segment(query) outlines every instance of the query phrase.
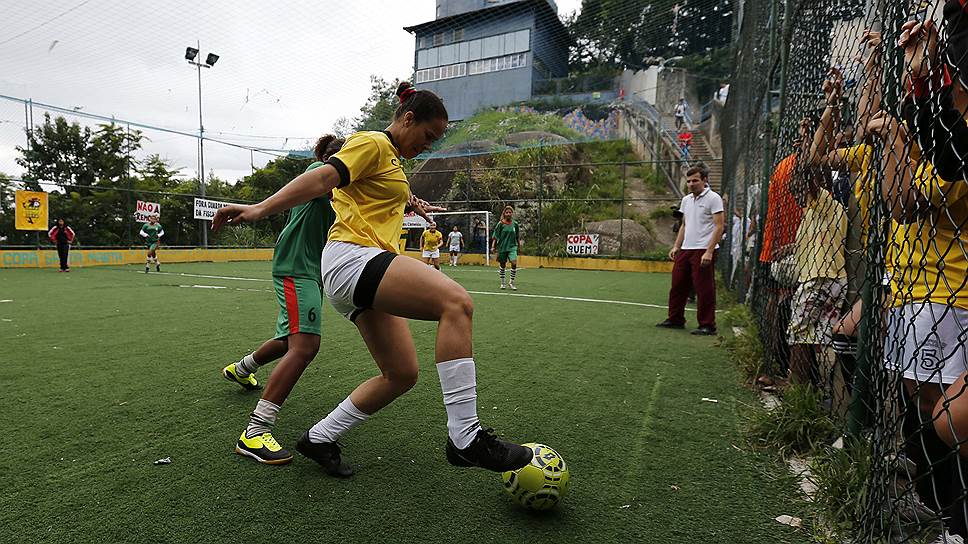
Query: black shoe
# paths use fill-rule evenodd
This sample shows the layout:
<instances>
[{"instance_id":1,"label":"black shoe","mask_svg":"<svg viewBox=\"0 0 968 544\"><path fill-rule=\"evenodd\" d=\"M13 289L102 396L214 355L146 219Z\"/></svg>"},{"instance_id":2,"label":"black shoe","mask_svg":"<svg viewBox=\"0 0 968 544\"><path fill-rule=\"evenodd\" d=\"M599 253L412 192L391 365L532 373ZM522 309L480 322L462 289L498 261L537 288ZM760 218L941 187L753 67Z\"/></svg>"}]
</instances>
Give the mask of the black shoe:
<instances>
[{"instance_id":1,"label":"black shoe","mask_svg":"<svg viewBox=\"0 0 968 544\"><path fill-rule=\"evenodd\" d=\"M684 329L684 324L677 324L667 319L662 322L655 325L655 326L660 328L679 329Z\"/></svg>"},{"instance_id":2,"label":"black shoe","mask_svg":"<svg viewBox=\"0 0 968 544\"><path fill-rule=\"evenodd\" d=\"M296 443L296 450L304 456L315 461L322 466L323 470L328 474L332 476L344 478L352 476L354 473L353 469L347 464L343 463L341 459L341 447L336 443L314 443L309 440L309 435L307 430Z\"/></svg>"},{"instance_id":3,"label":"black shoe","mask_svg":"<svg viewBox=\"0 0 968 544\"><path fill-rule=\"evenodd\" d=\"M156 272L160 272L160 264L156 264Z\"/></svg>"},{"instance_id":4,"label":"black shoe","mask_svg":"<svg viewBox=\"0 0 968 544\"><path fill-rule=\"evenodd\" d=\"M717 330L715 327L703 326L691 331L691 335L702 335L709 336L717 334Z\"/></svg>"},{"instance_id":5,"label":"black shoe","mask_svg":"<svg viewBox=\"0 0 968 544\"><path fill-rule=\"evenodd\" d=\"M498 439L493 430L481 428L469 447L459 450L448 436L446 452L448 462L454 466L467 467L475 466L498 472L503 472L520 469L529 464L533 458L533 451L529 448Z\"/></svg>"},{"instance_id":6,"label":"black shoe","mask_svg":"<svg viewBox=\"0 0 968 544\"><path fill-rule=\"evenodd\" d=\"M145 273L148 274L149 272L149 266L146 265L145 269Z\"/></svg>"}]
</instances>

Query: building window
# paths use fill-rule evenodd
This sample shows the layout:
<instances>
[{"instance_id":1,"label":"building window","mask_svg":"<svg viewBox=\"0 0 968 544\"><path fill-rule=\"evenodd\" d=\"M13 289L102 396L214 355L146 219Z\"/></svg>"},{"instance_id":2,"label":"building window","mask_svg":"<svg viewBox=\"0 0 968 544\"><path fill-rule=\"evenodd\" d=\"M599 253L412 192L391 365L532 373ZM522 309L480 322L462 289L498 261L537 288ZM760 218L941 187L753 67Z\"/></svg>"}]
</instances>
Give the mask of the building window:
<instances>
[{"instance_id":1,"label":"building window","mask_svg":"<svg viewBox=\"0 0 968 544\"><path fill-rule=\"evenodd\" d=\"M517 31L473 40L463 41L463 29L459 29L420 37L417 41L418 46L417 69L425 69L460 62L476 61L481 59L494 58L530 51L530 28ZM445 39L453 38L454 43L443 45Z\"/></svg>"},{"instance_id":2,"label":"building window","mask_svg":"<svg viewBox=\"0 0 968 544\"><path fill-rule=\"evenodd\" d=\"M418 84L427 82L460 77L467 75L467 63L458 63L429 69L419 70L416 73L416 81Z\"/></svg>"},{"instance_id":3,"label":"building window","mask_svg":"<svg viewBox=\"0 0 968 544\"><path fill-rule=\"evenodd\" d=\"M497 71L519 68L527 66L527 55L521 53L500 57L468 62L467 74L473 75Z\"/></svg>"}]
</instances>

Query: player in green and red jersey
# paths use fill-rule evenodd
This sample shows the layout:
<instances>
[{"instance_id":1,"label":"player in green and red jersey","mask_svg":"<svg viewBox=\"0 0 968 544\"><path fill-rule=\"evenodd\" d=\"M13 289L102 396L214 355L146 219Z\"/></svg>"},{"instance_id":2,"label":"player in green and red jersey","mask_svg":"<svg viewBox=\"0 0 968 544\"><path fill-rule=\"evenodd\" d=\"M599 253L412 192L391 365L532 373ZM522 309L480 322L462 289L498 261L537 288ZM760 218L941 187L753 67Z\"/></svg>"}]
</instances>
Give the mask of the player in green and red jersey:
<instances>
[{"instance_id":1,"label":"player in green and red jersey","mask_svg":"<svg viewBox=\"0 0 968 544\"><path fill-rule=\"evenodd\" d=\"M275 369L235 448L236 452L265 464L284 464L292 461L292 455L278 444L272 433L279 409L303 372L319 351L321 330L321 255L328 232L336 218L328 197L321 197L292 208L289 219L276 244L272 264L273 282L280 307L276 327L276 335L254 352L225 367L221 372L225 378L249 390L261 389L254 375L259 367L282 357ZM306 171L320 167L326 159L341 148L343 140L331 135L320 137L314 150L317 161L311 164Z\"/></svg>"},{"instance_id":2,"label":"player in green and red jersey","mask_svg":"<svg viewBox=\"0 0 968 544\"><path fill-rule=\"evenodd\" d=\"M513 218L514 208L508 204L503 210L501 219L496 226L491 237L491 253L496 252L499 265L500 288L505 290L506 263L510 260L511 268L508 286L512 290L516 290L515 281L519 246L520 242L518 224Z\"/></svg>"}]
</instances>

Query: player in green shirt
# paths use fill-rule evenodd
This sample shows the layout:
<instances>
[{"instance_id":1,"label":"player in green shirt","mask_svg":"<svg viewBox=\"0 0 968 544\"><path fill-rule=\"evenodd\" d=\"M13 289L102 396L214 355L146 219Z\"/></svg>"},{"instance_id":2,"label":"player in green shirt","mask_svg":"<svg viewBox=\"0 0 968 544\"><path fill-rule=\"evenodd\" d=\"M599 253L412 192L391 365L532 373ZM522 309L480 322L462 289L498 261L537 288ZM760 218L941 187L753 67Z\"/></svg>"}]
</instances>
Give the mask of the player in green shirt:
<instances>
[{"instance_id":1,"label":"player in green shirt","mask_svg":"<svg viewBox=\"0 0 968 544\"><path fill-rule=\"evenodd\" d=\"M511 290L516 290L515 284L518 253L520 243L518 223L513 219L514 208L508 204L503 210L501 219L496 226L491 237L491 252L496 253L499 266L500 289L505 289L506 265L509 260L511 264L510 276L508 285Z\"/></svg>"},{"instance_id":2,"label":"player in green shirt","mask_svg":"<svg viewBox=\"0 0 968 544\"><path fill-rule=\"evenodd\" d=\"M156 267L156 271L160 273L160 263L157 257L156 250L160 244L160 240L164 233L162 225L158 222L159 218L157 213L154 213L148 217L148 223L143 224L139 235L143 237L147 248L145 273L148 273L152 262Z\"/></svg>"},{"instance_id":3,"label":"player in green shirt","mask_svg":"<svg viewBox=\"0 0 968 544\"><path fill-rule=\"evenodd\" d=\"M321 256L328 232L336 218L328 197L321 197L292 208L288 222L277 240L272 263L273 282L280 307L276 327L276 335L254 352L221 370L224 377L250 391L261 387L254 375L258 368L281 357L245 429L237 442L235 452L265 464L285 464L292 460L292 454L280 446L271 434L279 409L303 372L319 351L321 330ZM306 172L322 166L325 160L341 148L344 140L331 135L320 137L314 150L317 161L311 164Z\"/></svg>"}]
</instances>

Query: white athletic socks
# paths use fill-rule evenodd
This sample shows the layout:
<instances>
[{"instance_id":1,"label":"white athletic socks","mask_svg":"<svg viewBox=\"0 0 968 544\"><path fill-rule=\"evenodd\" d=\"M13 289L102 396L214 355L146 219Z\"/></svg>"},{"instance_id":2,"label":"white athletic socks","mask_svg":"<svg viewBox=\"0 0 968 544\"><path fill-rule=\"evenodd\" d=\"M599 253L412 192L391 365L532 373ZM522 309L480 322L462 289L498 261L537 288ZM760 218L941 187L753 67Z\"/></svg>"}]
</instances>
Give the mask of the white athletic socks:
<instances>
[{"instance_id":1,"label":"white athletic socks","mask_svg":"<svg viewBox=\"0 0 968 544\"><path fill-rule=\"evenodd\" d=\"M502 286L505 285L505 277L506 271L504 267L500 267L499 269L499 273L500 283Z\"/></svg>"},{"instance_id":2,"label":"white athletic socks","mask_svg":"<svg viewBox=\"0 0 968 544\"><path fill-rule=\"evenodd\" d=\"M272 402L262 399L261 398L255 409L250 416L250 420L245 432L245 437L250 438L260 435L267 432L270 432L276 421L280 407Z\"/></svg>"},{"instance_id":3,"label":"white athletic socks","mask_svg":"<svg viewBox=\"0 0 968 544\"><path fill-rule=\"evenodd\" d=\"M476 373L474 360L470 358L464 358L438 363L436 366L439 374L444 403L448 418L448 435L458 449L465 449L471 444L481 427L478 418L476 408Z\"/></svg>"},{"instance_id":4,"label":"white athletic socks","mask_svg":"<svg viewBox=\"0 0 968 544\"><path fill-rule=\"evenodd\" d=\"M510 284L514 284L516 276L516 268L511 268L510 273Z\"/></svg>"},{"instance_id":5,"label":"white athletic socks","mask_svg":"<svg viewBox=\"0 0 968 544\"><path fill-rule=\"evenodd\" d=\"M330 413L311 428L308 433L310 441L316 443L332 443L337 441L341 436L354 427L366 421L370 416L360 411L352 402L348 396Z\"/></svg>"},{"instance_id":6,"label":"white athletic socks","mask_svg":"<svg viewBox=\"0 0 968 544\"><path fill-rule=\"evenodd\" d=\"M244 378L252 373L256 372L261 365L255 361L252 353L244 357L240 362L236 364L236 372L240 377Z\"/></svg>"}]
</instances>

